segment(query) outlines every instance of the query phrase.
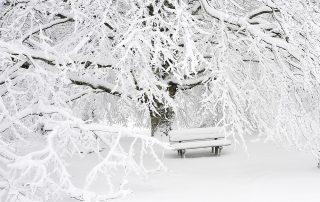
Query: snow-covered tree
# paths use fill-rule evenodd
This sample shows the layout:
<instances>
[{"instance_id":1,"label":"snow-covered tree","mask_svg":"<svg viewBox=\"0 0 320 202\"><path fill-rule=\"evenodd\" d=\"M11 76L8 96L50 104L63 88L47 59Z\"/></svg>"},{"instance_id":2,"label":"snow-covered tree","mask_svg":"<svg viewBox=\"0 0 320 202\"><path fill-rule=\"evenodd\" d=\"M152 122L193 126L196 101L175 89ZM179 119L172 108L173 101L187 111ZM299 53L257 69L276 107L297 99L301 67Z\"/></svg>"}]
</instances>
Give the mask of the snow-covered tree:
<instances>
[{"instance_id":1,"label":"snow-covered tree","mask_svg":"<svg viewBox=\"0 0 320 202\"><path fill-rule=\"evenodd\" d=\"M160 142L127 128L133 123L150 120L151 135L161 128L169 131L175 117L178 125L205 126L223 126L227 133L241 140L244 134L262 134L273 140L296 146L300 149L310 151L318 158L320 130L319 86L320 32L320 3L312 0L250 0L235 1L213 0L28 0L3 0L0 10L0 87L1 133L0 162L10 167L10 172L0 169L0 177L6 185L10 184L10 198L18 197L23 201L50 197L49 189L71 194L76 192L66 168L65 156L85 151L98 151L103 147L107 147L107 154L88 177L90 183L97 170L102 171L110 178L109 171L120 165L138 173L146 170L133 155L138 140L142 142L141 156L150 149L149 153L155 154L152 145ZM47 145L31 150L15 148L18 143L25 145L38 137ZM131 136L131 146L124 148L120 140L124 136ZM82 199L93 196L85 189L78 192ZM123 123L124 127L114 126L117 122ZM115 192L110 179L111 194ZM156 163L162 165L155 155ZM52 166L57 168L51 173Z\"/></svg>"}]
</instances>

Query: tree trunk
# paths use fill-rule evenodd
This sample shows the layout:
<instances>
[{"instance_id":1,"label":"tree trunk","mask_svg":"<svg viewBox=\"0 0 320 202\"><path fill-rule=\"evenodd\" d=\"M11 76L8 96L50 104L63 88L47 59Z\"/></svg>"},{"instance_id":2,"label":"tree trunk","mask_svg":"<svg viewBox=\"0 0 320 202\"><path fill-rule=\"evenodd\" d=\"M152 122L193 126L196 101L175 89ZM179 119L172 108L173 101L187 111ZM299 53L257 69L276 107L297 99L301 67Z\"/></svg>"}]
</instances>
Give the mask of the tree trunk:
<instances>
[{"instance_id":1,"label":"tree trunk","mask_svg":"<svg viewBox=\"0 0 320 202\"><path fill-rule=\"evenodd\" d=\"M167 135L170 130L174 119L175 113L172 107L170 106L165 106L163 102L160 102L156 100L155 102L156 104L155 109L156 107L157 112L153 112L152 110L149 110L150 117L151 123L151 136L155 136L153 135L159 130ZM170 83L168 88L167 89L168 93L173 100L177 91L177 85L172 83Z\"/></svg>"},{"instance_id":2,"label":"tree trunk","mask_svg":"<svg viewBox=\"0 0 320 202\"><path fill-rule=\"evenodd\" d=\"M157 112L149 111L150 115L151 123L151 136L155 136L153 135L158 131L165 133L167 135L170 130L171 130L171 126L173 122L174 116L175 114L172 108L172 107L157 106Z\"/></svg>"}]
</instances>

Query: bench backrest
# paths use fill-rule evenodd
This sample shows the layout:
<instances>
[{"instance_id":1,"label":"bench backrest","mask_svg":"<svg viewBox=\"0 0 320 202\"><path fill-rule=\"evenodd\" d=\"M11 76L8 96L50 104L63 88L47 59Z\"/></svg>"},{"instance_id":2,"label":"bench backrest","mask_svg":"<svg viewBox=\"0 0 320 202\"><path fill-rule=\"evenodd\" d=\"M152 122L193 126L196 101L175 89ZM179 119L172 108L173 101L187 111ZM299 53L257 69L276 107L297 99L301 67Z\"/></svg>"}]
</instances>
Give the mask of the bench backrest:
<instances>
[{"instance_id":1,"label":"bench backrest","mask_svg":"<svg viewBox=\"0 0 320 202\"><path fill-rule=\"evenodd\" d=\"M185 141L198 140L208 139L223 138L225 137L224 130L222 127L212 127L208 128L193 128L189 129L173 130L169 132L169 137L171 142Z\"/></svg>"}]
</instances>

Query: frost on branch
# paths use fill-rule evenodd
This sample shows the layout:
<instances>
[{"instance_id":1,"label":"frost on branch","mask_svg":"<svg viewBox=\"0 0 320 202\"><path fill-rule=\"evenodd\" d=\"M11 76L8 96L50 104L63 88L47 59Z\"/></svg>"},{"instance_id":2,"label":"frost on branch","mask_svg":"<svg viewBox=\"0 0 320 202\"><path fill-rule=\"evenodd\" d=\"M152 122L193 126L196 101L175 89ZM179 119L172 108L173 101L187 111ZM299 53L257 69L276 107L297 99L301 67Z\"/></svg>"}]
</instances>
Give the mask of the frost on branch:
<instances>
[{"instance_id":1,"label":"frost on branch","mask_svg":"<svg viewBox=\"0 0 320 202\"><path fill-rule=\"evenodd\" d=\"M319 109L318 105L319 101L319 51L317 39L320 33L319 27L316 22L319 22L319 3L308 1L265 1L248 3L244 6L231 2L223 4L219 1L212 1L202 0L201 5L209 16L222 23L221 30L217 32L220 40L211 57L215 59L219 66L217 79L215 83L208 83L202 107L206 107L210 114L222 114L221 119L223 125L231 128L231 134L244 133L253 133L265 134L269 139L289 145L293 145L302 150L311 152L319 159ZM231 30L226 33L226 29Z\"/></svg>"},{"instance_id":2,"label":"frost on branch","mask_svg":"<svg viewBox=\"0 0 320 202\"><path fill-rule=\"evenodd\" d=\"M1 193L4 201L41 201L58 197L58 198L67 196L81 200L90 201L100 201L126 195L129 191L125 189L126 179L117 177L115 180L114 175L119 175L120 169L125 177L131 173L141 176L145 176L150 170L144 166L143 158L148 153L152 155L159 168L163 169L164 167L155 153L154 148L155 145L166 146L156 140L141 134L141 131L136 131L118 126L108 127L98 124L66 123L68 124L60 124L50 131L42 141L36 140L40 143L39 148L32 148L31 151L26 151L24 145L29 143L27 139L15 144L20 146L20 148L13 148L7 143L1 142L1 162L5 163L1 171L2 188ZM82 187L75 186L72 178L72 174L69 169L70 158L78 156L86 156L88 151L95 154L99 159L87 173L84 186ZM106 178L107 183L104 194L97 194L89 190L90 186L96 179L102 177ZM131 140L124 145L120 141ZM35 140L33 140L32 147L35 147ZM79 167L76 169L83 169Z\"/></svg>"},{"instance_id":3,"label":"frost on branch","mask_svg":"<svg viewBox=\"0 0 320 202\"><path fill-rule=\"evenodd\" d=\"M172 127L174 117L176 126L221 126L237 140L242 141L245 134L259 134L269 139L293 146L319 157L320 143L319 125L320 117L319 66L320 62L319 25L319 3L315 1L289 0L236 1L210 0L191 1L179 0L89 1L85 0L73 1L50 0L46 1L31 0L27 1L3 1L0 11L0 52L1 138L2 166L11 164L13 173L7 174L7 167L0 170L2 177L1 187L11 187L10 196L33 198L47 196L42 190L55 190L75 194L63 160L66 155L97 151L105 147L107 152L115 152L110 156L106 155L108 168L115 166L114 160L130 163L125 167L138 172L145 169L132 161L127 148L136 148L135 144L141 144L150 149L147 153L153 154L150 144L161 144L129 130L124 133L132 136L131 147L121 146L122 129L118 128L116 133L111 125L118 123L128 126L128 118L140 126L151 126L152 134L163 128L166 133ZM24 145L34 139L43 141L42 147L24 153L15 147L17 141ZM89 176L89 183L96 171L106 168L98 165ZM24 183L25 178L31 178L32 184ZM55 164L58 170L46 169ZM90 192L86 194L78 197L92 196ZM47 171L54 172L43 178ZM24 171L24 166L31 167Z\"/></svg>"},{"instance_id":4,"label":"frost on branch","mask_svg":"<svg viewBox=\"0 0 320 202\"><path fill-rule=\"evenodd\" d=\"M70 101L84 94L71 91L65 87L70 85L70 81L62 74L50 70L38 63L28 66L28 71L23 68L13 69L18 66L23 66L25 62L15 62L3 60L2 67L3 84L0 106L1 115L0 128L1 135L0 142L0 191L1 201L43 201L55 198L61 200L65 197L70 197L86 201L99 201L122 196L128 193L125 186L127 175L134 174L144 177L152 170L149 165L145 165L144 158L153 158L155 163L153 169L163 169L164 167L154 150L157 146L166 147L166 145L150 137L149 133L143 130L127 126L111 125L109 121L103 119L95 122L91 119L84 121L71 110L76 101ZM73 173L70 167L74 158L79 158L81 163L89 155L97 155L97 161L93 162L92 166L87 172L84 185L75 185ZM107 185L102 196L91 191L91 186L97 178L101 179L102 177L106 179Z\"/></svg>"},{"instance_id":5,"label":"frost on branch","mask_svg":"<svg viewBox=\"0 0 320 202\"><path fill-rule=\"evenodd\" d=\"M125 186L127 175L134 174L144 177L152 170L165 168L155 152L156 147L166 147L166 145L150 137L149 133L144 130L127 126L113 125L103 120L96 122L89 120L85 121L75 116L71 109L70 95L62 89L71 82L64 83L63 76L50 71L40 66L33 66L28 72L12 79L5 78L4 84L6 91L1 98L1 120L0 129L1 133L0 146L0 185L1 201L43 201L54 198L70 197L86 201L99 201L122 196L128 193ZM92 163L91 168L87 171L84 185L75 185L73 173L70 166L75 158L79 158L77 167L89 156L96 155L98 159ZM97 178L104 177L106 182L105 193L100 195L91 191L91 186ZM154 158L153 169L149 165L145 165L144 158ZM10 72L11 68L3 68L3 75ZM10 84L15 81L15 85ZM75 169L83 169L79 167Z\"/></svg>"}]
</instances>

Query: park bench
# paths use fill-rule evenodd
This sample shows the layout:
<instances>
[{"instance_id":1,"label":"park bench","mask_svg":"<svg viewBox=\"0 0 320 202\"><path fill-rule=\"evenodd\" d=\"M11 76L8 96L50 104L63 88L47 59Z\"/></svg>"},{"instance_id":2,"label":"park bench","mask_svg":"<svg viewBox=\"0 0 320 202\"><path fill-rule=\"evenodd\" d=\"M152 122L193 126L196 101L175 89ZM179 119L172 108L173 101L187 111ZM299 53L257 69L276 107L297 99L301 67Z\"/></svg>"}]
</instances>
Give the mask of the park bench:
<instances>
[{"instance_id":1,"label":"park bench","mask_svg":"<svg viewBox=\"0 0 320 202\"><path fill-rule=\"evenodd\" d=\"M219 156L223 147L223 146L227 146L231 144L231 142L225 139L224 130L220 127L213 127L209 128L196 128L177 130L173 130L169 132L169 139L171 147L183 158L185 157L185 153L187 149L194 149L211 147L212 151L215 155Z\"/></svg>"}]
</instances>

